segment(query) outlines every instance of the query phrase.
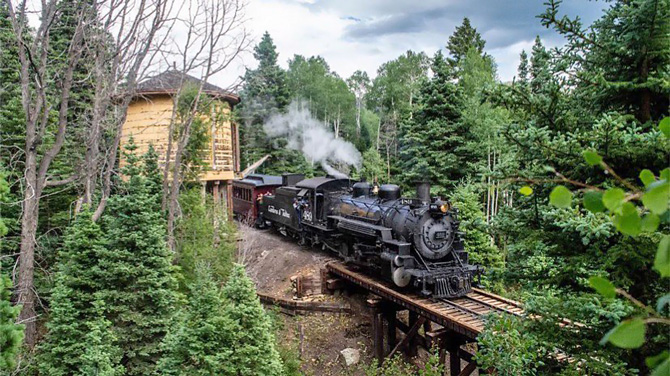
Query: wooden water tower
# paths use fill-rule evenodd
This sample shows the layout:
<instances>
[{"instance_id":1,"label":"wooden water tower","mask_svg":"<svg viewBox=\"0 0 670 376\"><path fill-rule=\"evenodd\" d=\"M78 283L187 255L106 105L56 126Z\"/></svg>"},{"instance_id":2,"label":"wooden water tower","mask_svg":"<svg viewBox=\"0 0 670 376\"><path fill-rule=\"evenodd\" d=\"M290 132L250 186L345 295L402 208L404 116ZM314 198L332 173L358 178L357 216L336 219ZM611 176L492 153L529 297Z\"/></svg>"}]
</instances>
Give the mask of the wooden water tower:
<instances>
[{"instance_id":1,"label":"wooden water tower","mask_svg":"<svg viewBox=\"0 0 670 376\"><path fill-rule=\"evenodd\" d=\"M159 155L159 163L162 168L173 163L176 146L176 140L172 142L171 156L167 156L169 126L172 120L175 97L183 85L192 85L196 87L202 84L201 80L176 70L168 70L145 81L138 86L137 94L129 106L126 121L122 130L121 149L131 136L138 147L136 152L139 156L148 150L149 145L153 145ZM228 210L232 209L232 182L239 170L239 136L238 129L231 116L233 107L240 102L240 97L209 83L203 83L203 93L213 102L211 108L216 108L216 113L203 113L200 118L207 124L208 136L207 148L203 152L205 165L197 178L214 197L218 202L225 202Z\"/></svg>"}]
</instances>

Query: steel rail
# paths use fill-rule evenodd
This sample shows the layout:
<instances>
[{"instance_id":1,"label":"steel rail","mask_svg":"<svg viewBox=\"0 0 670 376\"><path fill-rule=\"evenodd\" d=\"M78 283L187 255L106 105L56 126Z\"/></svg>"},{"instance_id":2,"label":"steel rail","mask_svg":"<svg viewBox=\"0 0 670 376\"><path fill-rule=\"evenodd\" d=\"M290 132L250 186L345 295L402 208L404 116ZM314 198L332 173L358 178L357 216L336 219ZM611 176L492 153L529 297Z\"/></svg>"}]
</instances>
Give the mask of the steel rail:
<instances>
[{"instance_id":1,"label":"steel rail","mask_svg":"<svg viewBox=\"0 0 670 376\"><path fill-rule=\"evenodd\" d=\"M482 294L485 298L495 301L495 303L486 302L478 299L479 295L470 296L470 294L460 298L450 299L435 299L424 297L414 293L399 291L389 283L375 279L361 272L349 269L340 262L330 262L326 267L330 272L375 294L386 300L415 312L443 326L465 335L473 341L484 328L486 314L494 310L520 315L520 313L511 311L511 309L520 309L520 304L490 293ZM469 303L477 305L479 309L472 307L466 307L463 303L464 298Z\"/></svg>"}]
</instances>

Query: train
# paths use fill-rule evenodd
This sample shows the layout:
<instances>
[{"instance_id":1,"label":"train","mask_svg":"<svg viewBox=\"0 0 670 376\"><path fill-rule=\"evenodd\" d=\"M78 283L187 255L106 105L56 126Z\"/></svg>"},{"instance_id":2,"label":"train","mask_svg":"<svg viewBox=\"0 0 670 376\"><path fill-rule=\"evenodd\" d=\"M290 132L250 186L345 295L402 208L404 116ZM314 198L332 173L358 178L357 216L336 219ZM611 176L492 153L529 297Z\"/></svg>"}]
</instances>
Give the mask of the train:
<instances>
[{"instance_id":1,"label":"train","mask_svg":"<svg viewBox=\"0 0 670 376\"><path fill-rule=\"evenodd\" d=\"M430 196L430 183L419 182L416 187L416 197L408 198L402 196L400 187L393 184L374 186L367 182L329 176L304 179L302 174L286 174L281 176L281 184L254 197L252 212L256 214L253 222L257 228L273 228L284 236L293 238L301 245L318 246L332 251L348 264L354 264L363 268L370 274L378 276L390 282L398 289L414 289L422 295L437 298L454 298L468 294L483 271L483 267L469 263L468 254L463 245L463 233L459 231L458 210L449 201ZM243 210L233 208L237 215Z\"/></svg>"}]
</instances>

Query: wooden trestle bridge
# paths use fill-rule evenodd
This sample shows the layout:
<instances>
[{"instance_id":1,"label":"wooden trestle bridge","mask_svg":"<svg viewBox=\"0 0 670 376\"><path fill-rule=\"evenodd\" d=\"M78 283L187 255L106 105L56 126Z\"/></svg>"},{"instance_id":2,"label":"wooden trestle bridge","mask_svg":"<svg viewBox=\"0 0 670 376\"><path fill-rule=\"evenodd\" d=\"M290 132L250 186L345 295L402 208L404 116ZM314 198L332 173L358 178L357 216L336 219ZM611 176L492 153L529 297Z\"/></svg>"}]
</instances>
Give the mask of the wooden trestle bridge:
<instances>
[{"instance_id":1,"label":"wooden trestle bridge","mask_svg":"<svg viewBox=\"0 0 670 376\"><path fill-rule=\"evenodd\" d=\"M498 312L521 316L524 312L519 303L476 288L469 294L463 297L454 299L437 299L427 298L415 293L396 292L389 283L377 280L337 262L330 262L326 267L321 283L324 288L335 289L342 287L342 282L353 284L368 291L374 295L366 301L371 310L373 334L374 354L380 363L387 357L391 357L400 351L404 351L410 356L416 356L418 345L428 350L435 346L439 347L441 364L445 364L447 353L449 357L449 366L446 374L453 376L468 376L479 368L473 358L474 354L466 349L464 345L475 342L477 337L484 329L484 319L487 314ZM409 319L407 324L398 319L398 312L408 310ZM479 374L493 372L488 370L479 370ZM405 335L398 339L398 330ZM463 368L461 362L467 362ZM419 331L423 327L423 334Z\"/></svg>"}]
</instances>

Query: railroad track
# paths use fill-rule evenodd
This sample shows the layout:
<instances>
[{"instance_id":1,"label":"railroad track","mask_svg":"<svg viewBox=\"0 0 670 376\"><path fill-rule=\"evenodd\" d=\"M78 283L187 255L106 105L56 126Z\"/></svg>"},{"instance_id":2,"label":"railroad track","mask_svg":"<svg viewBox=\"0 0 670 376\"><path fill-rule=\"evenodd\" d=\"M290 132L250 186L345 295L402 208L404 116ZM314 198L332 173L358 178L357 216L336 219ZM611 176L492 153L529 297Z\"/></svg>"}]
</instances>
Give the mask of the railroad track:
<instances>
[{"instance_id":1,"label":"railroad track","mask_svg":"<svg viewBox=\"0 0 670 376\"><path fill-rule=\"evenodd\" d=\"M436 299L424 297L412 292L404 292L398 291L389 283L377 280L361 272L350 269L338 262L332 262L327 265L327 269L332 273L348 281L360 286L381 297L417 313L443 326L456 331L473 340L484 330L486 316L492 313L505 313L521 317L525 315L520 303L476 288L470 293L462 297L453 299Z\"/></svg>"},{"instance_id":2,"label":"railroad track","mask_svg":"<svg viewBox=\"0 0 670 376\"><path fill-rule=\"evenodd\" d=\"M462 297L453 299L435 299L424 297L415 293L398 291L389 283L377 280L361 272L350 269L338 262L332 262L326 265L327 270L343 279L360 286L386 300L415 312L429 320L463 335L471 341L476 341L477 336L484 330L486 316L492 313L504 313L533 320L536 316L526 315L520 303L474 287L472 292ZM557 350L553 356L557 361L574 361L571 357L561 351ZM563 319L559 325L564 326L572 326L580 328L583 324Z\"/></svg>"}]
</instances>

